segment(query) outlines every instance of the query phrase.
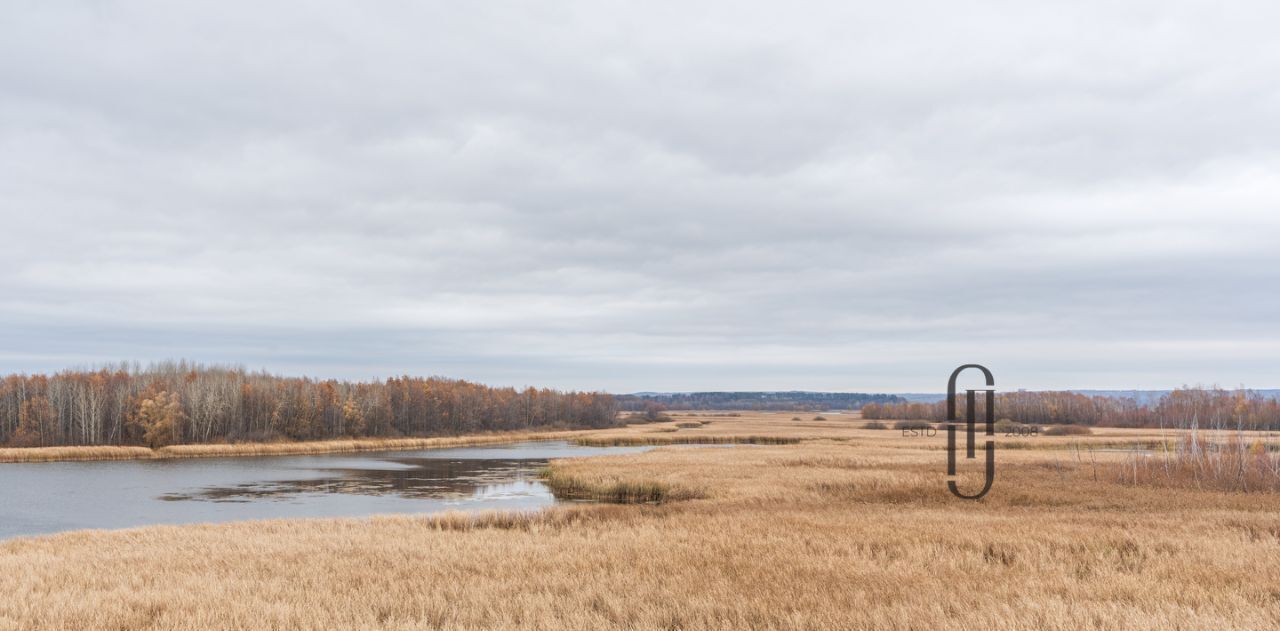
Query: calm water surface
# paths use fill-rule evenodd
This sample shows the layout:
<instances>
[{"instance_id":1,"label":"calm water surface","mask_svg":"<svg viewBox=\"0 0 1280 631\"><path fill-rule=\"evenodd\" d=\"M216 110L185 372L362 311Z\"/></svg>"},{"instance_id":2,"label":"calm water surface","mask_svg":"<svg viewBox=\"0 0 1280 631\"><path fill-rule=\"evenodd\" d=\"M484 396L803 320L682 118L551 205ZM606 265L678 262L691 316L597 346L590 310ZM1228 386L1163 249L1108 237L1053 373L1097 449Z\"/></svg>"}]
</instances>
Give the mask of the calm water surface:
<instances>
[{"instance_id":1,"label":"calm water surface","mask_svg":"<svg viewBox=\"0 0 1280 631\"><path fill-rule=\"evenodd\" d=\"M121 528L133 526L280 518L361 516L384 513L422 513L449 510L533 510L554 504L557 500L537 478L537 471L554 458L642 452L648 447L579 447L560 440L433 450L265 457L14 464L0 464L0 539L89 528Z\"/></svg>"}]
</instances>

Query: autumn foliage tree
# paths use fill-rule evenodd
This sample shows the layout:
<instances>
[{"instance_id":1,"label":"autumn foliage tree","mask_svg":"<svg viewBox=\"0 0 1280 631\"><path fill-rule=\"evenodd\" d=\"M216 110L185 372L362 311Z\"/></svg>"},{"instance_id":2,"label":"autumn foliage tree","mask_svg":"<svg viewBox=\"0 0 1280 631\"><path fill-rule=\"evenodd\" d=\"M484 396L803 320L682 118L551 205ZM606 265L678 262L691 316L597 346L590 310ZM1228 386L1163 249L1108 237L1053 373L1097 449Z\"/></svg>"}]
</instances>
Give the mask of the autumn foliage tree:
<instances>
[{"instance_id":1,"label":"autumn foliage tree","mask_svg":"<svg viewBox=\"0 0 1280 631\"><path fill-rule=\"evenodd\" d=\"M43 446L45 442L46 428L52 423L53 413L47 398L37 397L20 403L17 425L9 442L14 446L24 447Z\"/></svg>"},{"instance_id":2,"label":"autumn foliage tree","mask_svg":"<svg viewBox=\"0 0 1280 631\"><path fill-rule=\"evenodd\" d=\"M355 382L277 376L233 367L205 366L183 362L164 362L144 368L136 365L111 366L89 371L64 371L51 375L10 375L0 380L0 444L14 446L93 445L157 445L182 443L323 439L345 437L384 437L440 435L538 428L608 427L617 424L618 405L610 394L533 389L496 388L461 380L438 377L394 377L383 381Z\"/></svg>"},{"instance_id":3,"label":"autumn foliage tree","mask_svg":"<svg viewBox=\"0 0 1280 631\"><path fill-rule=\"evenodd\" d=\"M179 426L185 414L177 395L166 392L160 392L153 397L142 399L133 417L133 422L142 435L143 442L149 447L156 448L178 442Z\"/></svg>"}]
</instances>

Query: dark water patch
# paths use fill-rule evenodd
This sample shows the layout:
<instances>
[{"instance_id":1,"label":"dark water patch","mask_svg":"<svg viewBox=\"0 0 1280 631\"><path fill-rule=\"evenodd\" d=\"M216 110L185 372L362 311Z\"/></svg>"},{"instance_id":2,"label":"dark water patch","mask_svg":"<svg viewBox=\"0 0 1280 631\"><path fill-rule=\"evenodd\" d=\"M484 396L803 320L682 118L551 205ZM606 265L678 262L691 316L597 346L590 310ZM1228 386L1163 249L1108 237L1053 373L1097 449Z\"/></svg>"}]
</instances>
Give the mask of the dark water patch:
<instances>
[{"instance_id":1,"label":"dark water patch","mask_svg":"<svg viewBox=\"0 0 1280 631\"><path fill-rule=\"evenodd\" d=\"M473 459L451 460L420 458L416 459L395 459L406 468L340 468L319 470L330 475L326 477L268 481L209 487L192 492L167 494L158 498L167 501L234 501L287 500L296 494L319 493L333 493L376 496L393 495L414 499L463 498L495 494L494 488L508 493L520 489L531 492L540 470L550 462L545 459Z\"/></svg>"}]
</instances>

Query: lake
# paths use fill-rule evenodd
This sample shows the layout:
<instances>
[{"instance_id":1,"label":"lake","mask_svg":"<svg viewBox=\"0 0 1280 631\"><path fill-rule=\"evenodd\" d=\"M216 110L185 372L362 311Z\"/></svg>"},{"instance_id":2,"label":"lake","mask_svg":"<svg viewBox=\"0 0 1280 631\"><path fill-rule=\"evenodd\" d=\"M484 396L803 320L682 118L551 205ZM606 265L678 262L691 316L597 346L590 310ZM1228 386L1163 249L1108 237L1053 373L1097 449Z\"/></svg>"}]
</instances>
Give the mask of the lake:
<instances>
[{"instance_id":1,"label":"lake","mask_svg":"<svg viewBox=\"0 0 1280 631\"><path fill-rule=\"evenodd\" d=\"M537 474L553 458L635 453L650 447L581 447L562 441L539 441L432 450L254 457L14 464L0 464L0 539L73 530L282 518L347 517L397 513L427 513L451 510L535 510L558 502Z\"/></svg>"}]
</instances>

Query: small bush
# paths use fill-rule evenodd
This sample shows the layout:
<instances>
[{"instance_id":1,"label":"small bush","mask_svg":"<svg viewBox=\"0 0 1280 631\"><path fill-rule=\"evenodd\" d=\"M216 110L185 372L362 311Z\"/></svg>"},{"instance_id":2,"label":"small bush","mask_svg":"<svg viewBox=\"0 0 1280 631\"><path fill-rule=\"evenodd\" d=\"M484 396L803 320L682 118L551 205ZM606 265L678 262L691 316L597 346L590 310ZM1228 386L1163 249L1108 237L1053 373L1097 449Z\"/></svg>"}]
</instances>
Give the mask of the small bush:
<instances>
[{"instance_id":1,"label":"small bush","mask_svg":"<svg viewBox=\"0 0 1280 631\"><path fill-rule=\"evenodd\" d=\"M793 421L799 421L803 420L799 417L797 416L790 419Z\"/></svg>"},{"instance_id":2,"label":"small bush","mask_svg":"<svg viewBox=\"0 0 1280 631\"><path fill-rule=\"evenodd\" d=\"M672 417L664 413L649 414L645 413L633 413L621 419L627 424L642 424L664 422L668 422L674 420Z\"/></svg>"},{"instance_id":3,"label":"small bush","mask_svg":"<svg viewBox=\"0 0 1280 631\"><path fill-rule=\"evenodd\" d=\"M818 415L813 418L814 421L825 421L827 420L824 416Z\"/></svg>"},{"instance_id":4,"label":"small bush","mask_svg":"<svg viewBox=\"0 0 1280 631\"><path fill-rule=\"evenodd\" d=\"M916 430L929 429L933 427L931 423L921 420L899 420L894 425L894 429L901 430Z\"/></svg>"},{"instance_id":5,"label":"small bush","mask_svg":"<svg viewBox=\"0 0 1280 631\"><path fill-rule=\"evenodd\" d=\"M883 430L888 429L888 425L882 422L878 421L872 421L864 424L863 427L865 429L878 430Z\"/></svg>"},{"instance_id":6,"label":"small bush","mask_svg":"<svg viewBox=\"0 0 1280 631\"><path fill-rule=\"evenodd\" d=\"M675 427L684 429L685 428L697 428L702 426L702 423L694 421L696 422L680 422L675 424Z\"/></svg>"},{"instance_id":7,"label":"small bush","mask_svg":"<svg viewBox=\"0 0 1280 631\"><path fill-rule=\"evenodd\" d=\"M1052 426L1045 430L1044 434L1048 436L1088 435L1093 433L1089 427L1078 425L1070 425L1064 425Z\"/></svg>"},{"instance_id":8,"label":"small bush","mask_svg":"<svg viewBox=\"0 0 1280 631\"><path fill-rule=\"evenodd\" d=\"M994 425L995 431L1001 433L1007 433L1026 427L1024 424L1006 418L997 420Z\"/></svg>"}]
</instances>

